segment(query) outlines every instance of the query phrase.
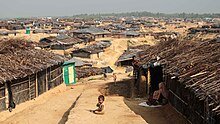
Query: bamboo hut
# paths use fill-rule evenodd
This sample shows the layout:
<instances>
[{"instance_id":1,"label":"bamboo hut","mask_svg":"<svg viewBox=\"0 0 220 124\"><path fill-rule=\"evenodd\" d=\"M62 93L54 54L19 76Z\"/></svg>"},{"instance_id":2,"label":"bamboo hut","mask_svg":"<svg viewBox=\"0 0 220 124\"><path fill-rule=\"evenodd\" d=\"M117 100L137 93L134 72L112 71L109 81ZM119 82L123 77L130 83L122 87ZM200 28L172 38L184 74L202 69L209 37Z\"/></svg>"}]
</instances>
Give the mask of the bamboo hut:
<instances>
[{"instance_id":1,"label":"bamboo hut","mask_svg":"<svg viewBox=\"0 0 220 124\"><path fill-rule=\"evenodd\" d=\"M0 72L0 111L5 110L9 108L10 112L13 107L14 109L16 105L35 98L53 88L59 85L63 82L62 73L62 65L65 60L63 56L58 55L48 52L42 50L34 49L33 45L23 40L15 39L11 39L7 40L1 40L0 43L0 67L1 65Z\"/></svg>"},{"instance_id":2,"label":"bamboo hut","mask_svg":"<svg viewBox=\"0 0 220 124\"><path fill-rule=\"evenodd\" d=\"M145 76L146 78L145 85L141 89L148 89L149 78L147 78L153 74L159 76L159 73L147 70L149 66L146 66L151 62L158 56L160 57L159 63L162 65L162 75L160 76L166 84L168 88L169 92L169 98L170 103L192 123L199 124L205 123L212 124L217 124L220 120L220 85L219 81L220 71L219 72L220 62L220 43L215 39L210 40L202 41L187 41L183 40L175 41L177 40L164 41L157 45L156 46L152 46L139 53L140 61L139 77ZM138 84L141 84L141 79L139 78Z\"/></svg>"}]
</instances>

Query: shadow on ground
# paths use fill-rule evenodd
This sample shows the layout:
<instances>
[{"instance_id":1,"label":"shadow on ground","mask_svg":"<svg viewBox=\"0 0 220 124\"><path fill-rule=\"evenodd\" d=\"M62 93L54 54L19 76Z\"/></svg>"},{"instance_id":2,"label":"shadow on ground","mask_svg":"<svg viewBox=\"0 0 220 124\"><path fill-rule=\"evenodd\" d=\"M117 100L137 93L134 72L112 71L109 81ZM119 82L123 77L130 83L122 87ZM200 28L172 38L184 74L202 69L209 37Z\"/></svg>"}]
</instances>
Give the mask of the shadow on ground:
<instances>
[{"instance_id":1,"label":"shadow on ground","mask_svg":"<svg viewBox=\"0 0 220 124\"><path fill-rule=\"evenodd\" d=\"M66 123L68 119L68 114L69 116L70 112L75 106L80 97L81 97L82 93L75 99L75 100L71 106L64 114L62 117L62 118L59 122L58 124L65 124Z\"/></svg>"},{"instance_id":2,"label":"shadow on ground","mask_svg":"<svg viewBox=\"0 0 220 124\"><path fill-rule=\"evenodd\" d=\"M124 80L116 82L116 84L113 82L111 82L100 88L99 91L106 96L123 96L127 98L130 98L132 94L131 89L132 83L132 79L124 79Z\"/></svg>"},{"instance_id":3,"label":"shadow on ground","mask_svg":"<svg viewBox=\"0 0 220 124\"><path fill-rule=\"evenodd\" d=\"M133 98L134 94L131 93L135 90L133 90L133 83L132 85L133 80L131 79L125 79L121 81L118 81L115 86L114 82L109 83L99 89L100 92L106 96L121 96L125 97L124 99L124 103L136 114L141 116L147 123L152 124L175 124L188 124L187 120L176 111L175 110L172 106L168 104L159 108L150 108L139 106L138 104L146 101L146 98Z\"/></svg>"},{"instance_id":4,"label":"shadow on ground","mask_svg":"<svg viewBox=\"0 0 220 124\"><path fill-rule=\"evenodd\" d=\"M166 105L158 108L152 108L139 106L138 104L142 102L143 102L147 101L143 99L135 99L125 98L124 101L127 106L134 112L142 117L147 123L152 124L189 124L189 122L181 115L169 104Z\"/></svg>"}]
</instances>

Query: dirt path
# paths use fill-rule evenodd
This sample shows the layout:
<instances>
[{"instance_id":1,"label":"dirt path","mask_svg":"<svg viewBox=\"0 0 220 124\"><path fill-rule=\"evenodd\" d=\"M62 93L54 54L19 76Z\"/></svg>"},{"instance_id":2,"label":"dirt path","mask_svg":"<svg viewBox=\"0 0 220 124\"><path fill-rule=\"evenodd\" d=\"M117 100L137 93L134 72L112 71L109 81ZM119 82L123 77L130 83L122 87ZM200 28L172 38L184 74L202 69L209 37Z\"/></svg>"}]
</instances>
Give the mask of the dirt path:
<instances>
[{"instance_id":1,"label":"dirt path","mask_svg":"<svg viewBox=\"0 0 220 124\"><path fill-rule=\"evenodd\" d=\"M27 102L17 106L17 107L11 114L7 111L0 113L1 120L0 124L57 124L61 124L68 123L66 124L78 123L76 124L85 123L94 123L94 124L106 122L107 123L112 124L112 122L117 123L139 123L137 124L147 123L140 117L142 116L137 115L129 109L123 101L124 98L121 96L112 96L106 97L106 114L102 117L89 112L88 109L94 109L97 101L97 96L100 95L99 89L107 83L111 82L111 77L108 81L98 80L93 81L89 81L86 83L75 86L73 86L73 89L69 88L66 88L62 85L54 89L49 92L42 95L35 100ZM83 80L88 80L87 78ZM122 78L123 76L119 77Z\"/></svg>"},{"instance_id":2,"label":"dirt path","mask_svg":"<svg viewBox=\"0 0 220 124\"><path fill-rule=\"evenodd\" d=\"M74 87L74 89L67 88L63 85L62 85L40 96L35 100L29 101L17 106L15 110L12 110L14 111L10 113L7 111L1 112L0 115L1 124L56 124L60 122L65 121L65 119L68 115L68 109L70 109L72 105L77 98L83 90L85 86L81 85Z\"/></svg>"},{"instance_id":3,"label":"dirt path","mask_svg":"<svg viewBox=\"0 0 220 124\"><path fill-rule=\"evenodd\" d=\"M68 117L68 121L65 123L68 124L104 124L102 123L109 124L146 124L146 123L143 118L140 117L142 116L137 115L132 111L128 108L124 102L124 97L120 96L106 96L105 105L106 106L104 115L97 115L90 112L88 111L95 108L96 108L97 98L100 94L99 89L108 83L111 82L111 77L110 79L106 81L100 80L96 81L92 81L84 88L86 89L82 94L76 104L74 108L70 111L70 115Z\"/></svg>"},{"instance_id":4,"label":"dirt path","mask_svg":"<svg viewBox=\"0 0 220 124\"><path fill-rule=\"evenodd\" d=\"M1 124L65 124L63 123L70 124L97 124L101 123L110 124L144 124L148 123L153 124L168 124L173 123L188 124L171 106L167 106L160 108L147 108L138 106L141 100L137 100L124 98L129 96L130 89L129 85L131 81L129 77L124 74L120 74L118 77L118 81L116 85L112 82L112 78L110 76L106 81L102 80L89 80L92 79L99 79L100 76L91 77L83 80L84 83L79 84L75 86L66 88L64 85L62 85L42 95L35 100L27 102L17 106L17 107L11 114L7 111L0 113ZM105 105L106 107L104 115L97 115L88 111L95 108L96 108L97 98L100 94L104 94L106 96Z\"/></svg>"}]
</instances>

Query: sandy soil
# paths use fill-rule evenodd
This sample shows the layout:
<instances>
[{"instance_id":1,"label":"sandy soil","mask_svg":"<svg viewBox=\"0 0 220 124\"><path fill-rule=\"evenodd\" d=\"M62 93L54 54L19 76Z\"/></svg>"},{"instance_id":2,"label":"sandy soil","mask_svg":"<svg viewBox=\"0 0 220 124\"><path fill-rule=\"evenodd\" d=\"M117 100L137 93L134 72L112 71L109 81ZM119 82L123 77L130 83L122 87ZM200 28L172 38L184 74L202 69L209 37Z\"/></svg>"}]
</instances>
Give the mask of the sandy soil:
<instances>
[{"instance_id":1,"label":"sandy soil","mask_svg":"<svg viewBox=\"0 0 220 124\"><path fill-rule=\"evenodd\" d=\"M155 45L155 41L156 41L153 37L149 36L150 37L142 38L122 38L118 39L114 38L98 38L97 41L104 40L108 40L112 41L112 45L108 48L104 50L106 51L99 56L101 57L94 60L93 61L97 64L95 64L92 66L99 67L110 66L114 69L116 73L120 73L125 71L125 69L120 67L116 67L115 64L115 63L117 60L123 53L127 48L127 42L130 41L129 45L132 46L136 46L145 44L154 45ZM87 60L91 61L92 60L90 59L84 59L82 60Z\"/></svg>"},{"instance_id":2,"label":"sandy soil","mask_svg":"<svg viewBox=\"0 0 220 124\"><path fill-rule=\"evenodd\" d=\"M72 89L68 88L63 84L40 96L34 100L23 103L17 106L11 113L7 111L1 112L0 115L0 123L3 124L51 124L55 124L60 123L58 122L62 120L62 118L65 114L65 113L71 106L77 97L83 90L84 86L77 86L77 88Z\"/></svg>"},{"instance_id":3,"label":"sandy soil","mask_svg":"<svg viewBox=\"0 0 220 124\"><path fill-rule=\"evenodd\" d=\"M76 103L75 107L71 110L69 115L66 124L76 124L74 123L81 124L88 124L86 123L93 124L99 124L103 123L110 124L135 124L133 123L140 124L145 124L146 122L140 117L142 116L137 115L127 107L125 103L123 101L124 98L121 96L106 96L105 105L105 114L103 115L98 115L94 114L89 111L96 108L97 98L101 93L99 91L100 87L112 81L111 78L109 80L105 81L102 80L90 81L85 88L86 89L82 94ZM124 76L120 76L121 81Z\"/></svg>"},{"instance_id":4,"label":"sandy soil","mask_svg":"<svg viewBox=\"0 0 220 124\"><path fill-rule=\"evenodd\" d=\"M189 123L186 119L181 116L181 114L177 113L173 107L169 104L166 105L161 107L162 108L150 108L139 106L138 104L147 100L139 99L134 99L126 98L128 99L124 99L124 101L129 108L137 114L142 116L141 117L148 123L151 124L187 124Z\"/></svg>"},{"instance_id":5,"label":"sandy soil","mask_svg":"<svg viewBox=\"0 0 220 124\"><path fill-rule=\"evenodd\" d=\"M102 116L95 115L87 110L94 109L97 101L97 96L101 93L97 90L104 84L112 81L111 78L107 81L99 80L92 81L88 81L89 79L83 79L84 81L87 80L87 82L71 87L66 87L62 85L42 95L36 99L32 101L27 102L20 105L11 113L7 111L0 113L0 123L3 124L40 124L38 123L45 124L54 124L61 123L59 124L68 123L78 123L76 124L83 123L93 123L95 124L100 122L103 123L103 121L109 123L109 124L113 122L118 123L147 123L140 117L142 116L137 115L129 109L123 101L123 96L114 96L106 98L106 114ZM99 75L95 77L100 77ZM123 78L124 76L119 77Z\"/></svg>"},{"instance_id":6,"label":"sandy soil","mask_svg":"<svg viewBox=\"0 0 220 124\"><path fill-rule=\"evenodd\" d=\"M160 108L147 108L138 106L138 104L144 100L125 98L130 96L130 85L131 79L124 74L118 74L118 81L116 85L112 82L112 77L108 75L107 80L99 80L103 76L96 76L83 79L75 86L67 87L65 85L61 85L54 89L42 95L34 100L18 105L16 109L11 113L7 111L0 113L0 123L3 124L56 124L58 123L61 124L67 123L65 124L97 124L101 123L112 124L143 124L147 123L154 124L171 124L169 123L187 124L184 118L179 115L173 108L168 105L164 107ZM97 102L97 98L100 94L104 94L106 96L105 105L106 106L104 115L97 115L88 111L94 109Z\"/></svg>"}]
</instances>

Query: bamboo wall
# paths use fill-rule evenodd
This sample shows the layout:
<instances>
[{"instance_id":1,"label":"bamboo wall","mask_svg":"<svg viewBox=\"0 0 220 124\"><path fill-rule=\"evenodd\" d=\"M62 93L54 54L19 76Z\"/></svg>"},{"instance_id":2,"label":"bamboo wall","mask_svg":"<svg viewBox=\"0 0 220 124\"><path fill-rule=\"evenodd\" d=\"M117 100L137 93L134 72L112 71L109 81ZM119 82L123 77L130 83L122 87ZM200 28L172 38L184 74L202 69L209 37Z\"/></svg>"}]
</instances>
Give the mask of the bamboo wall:
<instances>
[{"instance_id":1,"label":"bamboo wall","mask_svg":"<svg viewBox=\"0 0 220 124\"><path fill-rule=\"evenodd\" d=\"M169 101L173 107L189 120L191 123L196 124L216 124L220 121L215 114L210 110L215 107L210 107L205 101L211 98L207 97L206 100L204 100L200 100L197 96L196 98L195 92L188 88L186 88L184 84L179 82L177 78L171 79L170 75L165 77L169 93Z\"/></svg>"},{"instance_id":2,"label":"bamboo wall","mask_svg":"<svg viewBox=\"0 0 220 124\"><path fill-rule=\"evenodd\" d=\"M11 83L10 83L13 96L13 101L14 99L15 104L19 104L33 99L47 91L63 83L62 70L61 64L56 66L50 67L42 71L32 75L28 76L24 78L11 81ZM5 110L7 110L6 109L8 105L8 99L7 101L8 94L5 92L7 91L5 87L5 85L0 85L0 111Z\"/></svg>"},{"instance_id":3,"label":"bamboo wall","mask_svg":"<svg viewBox=\"0 0 220 124\"><path fill-rule=\"evenodd\" d=\"M217 101L215 104L210 104L210 101L213 99L207 95L207 98L204 100L199 99L196 95L196 92L185 86L184 83L180 83L177 78L171 79L171 76L165 73L163 76L163 79L167 86L167 88L169 92L168 99L171 105L179 112L184 116L185 116L187 120L194 124L217 124L220 120L220 116L214 113L212 110L218 106L218 105ZM145 93L145 92L149 92L148 88L144 89L147 85L149 75L143 75L147 72L145 72L141 69L139 69L139 73L136 85L135 86L139 92L135 93L139 96L143 97ZM143 80L143 76L147 77ZM145 81L146 83L143 82Z\"/></svg>"},{"instance_id":4,"label":"bamboo wall","mask_svg":"<svg viewBox=\"0 0 220 124\"><path fill-rule=\"evenodd\" d=\"M6 109L5 98L5 88L4 84L0 84L0 111Z\"/></svg>"}]
</instances>

